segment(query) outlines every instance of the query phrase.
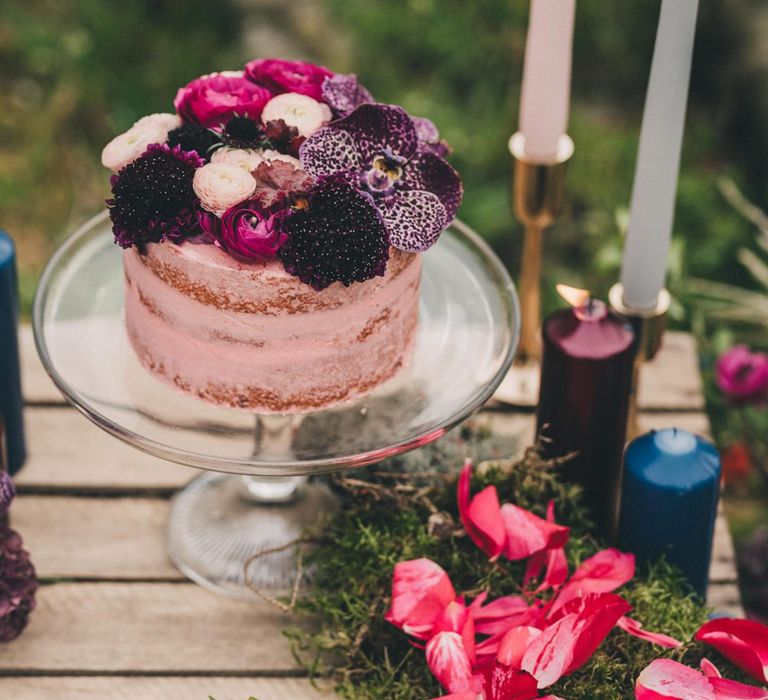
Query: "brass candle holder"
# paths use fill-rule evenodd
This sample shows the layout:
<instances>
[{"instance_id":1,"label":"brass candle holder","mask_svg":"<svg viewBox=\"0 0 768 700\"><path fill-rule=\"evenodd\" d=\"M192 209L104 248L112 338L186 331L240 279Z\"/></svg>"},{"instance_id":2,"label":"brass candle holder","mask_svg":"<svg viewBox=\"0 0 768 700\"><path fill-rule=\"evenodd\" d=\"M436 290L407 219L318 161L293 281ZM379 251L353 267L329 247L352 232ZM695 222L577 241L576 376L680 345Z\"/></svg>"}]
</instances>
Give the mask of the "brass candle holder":
<instances>
[{"instance_id":1,"label":"brass candle holder","mask_svg":"<svg viewBox=\"0 0 768 700\"><path fill-rule=\"evenodd\" d=\"M638 392L640 368L644 362L652 360L656 355L660 347L666 326L668 313L671 302L671 296L665 288L660 291L655 308L648 309L637 309L629 306L625 303L622 284L616 283L609 292L609 299L612 309L629 320L635 330L636 338L636 353L629 407L627 431L627 442L640 434L637 421L638 409Z\"/></svg>"},{"instance_id":2,"label":"brass candle holder","mask_svg":"<svg viewBox=\"0 0 768 700\"><path fill-rule=\"evenodd\" d=\"M524 226L524 240L518 289L521 312L521 332L516 361L494 396L507 403L523 406L535 406L538 400L541 345L540 331L541 323L541 260L543 232L555 222L562 211L566 166L574 151L574 143L567 134L560 137L557 155L549 162L536 161L526 155L525 138L521 132L517 132L509 139L509 149L514 161L514 176L512 192L514 214Z\"/></svg>"}]
</instances>

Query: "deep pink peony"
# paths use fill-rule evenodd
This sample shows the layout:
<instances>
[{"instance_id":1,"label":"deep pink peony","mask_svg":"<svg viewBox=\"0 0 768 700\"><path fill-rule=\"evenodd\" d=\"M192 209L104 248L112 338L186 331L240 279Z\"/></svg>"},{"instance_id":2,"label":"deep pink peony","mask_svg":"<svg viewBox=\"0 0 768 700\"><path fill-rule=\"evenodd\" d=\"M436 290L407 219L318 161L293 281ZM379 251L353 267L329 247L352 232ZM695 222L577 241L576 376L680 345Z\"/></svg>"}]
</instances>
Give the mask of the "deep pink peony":
<instances>
[{"instance_id":1,"label":"deep pink peony","mask_svg":"<svg viewBox=\"0 0 768 700\"><path fill-rule=\"evenodd\" d=\"M241 71L226 71L199 77L178 90L173 104L184 122L201 124L210 127L221 125L235 115L247 117L259 121L264 106L272 97L269 90L248 80Z\"/></svg>"},{"instance_id":2,"label":"deep pink peony","mask_svg":"<svg viewBox=\"0 0 768 700\"><path fill-rule=\"evenodd\" d=\"M222 216L221 223L217 230L219 241L227 251L247 260L270 258L274 258L279 248L285 241L287 236L280 231L277 221L282 214L273 214L263 208L259 202L254 200L248 200L228 209Z\"/></svg>"},{"instance_id":3,"label":"deep pink peony","mask_svg":"<svg viewBox=\"0 0 768 700\"><path fill-rule=\"evenodd\" d=\"M768 398L768 355L761 353L752 353L746 345L736 345L720 356L717 361L716 368L716 381L721 390L732 399L739 401L758 401Z\"/></svg>"},{"instance_id":4,"label":"deep pink peony","mask_svg":"<svg viewBox=\"0 0 768 700\"><path fill-rule=\"evenodd\" d=\"M246 76L255 83L268 89L274 94L293 92L308 96L318 101L322 101L322 86L325 79L335 75L325 67L306 62L275 59L257 59L246 64L245 69Z\"/></svg>"}]
</instances>

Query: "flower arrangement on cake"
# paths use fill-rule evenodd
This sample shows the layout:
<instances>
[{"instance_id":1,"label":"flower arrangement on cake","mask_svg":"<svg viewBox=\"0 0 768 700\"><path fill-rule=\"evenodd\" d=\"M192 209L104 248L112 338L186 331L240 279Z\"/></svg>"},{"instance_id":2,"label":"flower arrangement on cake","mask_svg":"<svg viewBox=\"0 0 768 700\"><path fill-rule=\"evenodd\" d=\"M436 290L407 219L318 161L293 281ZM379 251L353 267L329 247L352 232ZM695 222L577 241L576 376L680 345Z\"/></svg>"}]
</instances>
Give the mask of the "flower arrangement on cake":
<instances>
[{"instance_id":1,"label":"flower arrangement on cake","mask_svg":"<svg viewBox=\"0 0 768 700\"><path fill-rule=\"evenodd\" d=\"M673 567L662 561L648 568L636 567L634 555L603 545L595 538L580 488L560 478L568 463L542 460L538 448L529 448L521 460L498 459L498 437L466 427L432 446L364 470L352 479L340 474L332 479L344 503L322 535L318 549L307 559L314 569L311 591L299 605L322 623L318 633L289 630L297 652L312 672L330 677L339 696L358 699L420 700L443 697L453 700L731 700L768 697L768 627L752 620L709 618L709 612ZM453 473L462 456L470 456L482 469L467 461L457 481Z\"/></svg>"},{"instance_id":2,"label":"flower arrangement on cake","mask_svg":"<svg viewBox=\"0 0 768 700\"><path fill-rule=\"evenodd\" d=\"M115 240L125 251L127 329L131 343L146 368L180 390L218 404L268 412L290 412L324 407L368 393L403 367L415 335L421 267L418 253L430 248L453 219L462 199L461 179L445 159L449 149L431 120L411 116L399 106L378 103L353 74L335 74L324 67L302 62L258 58L239 70L204 75L178 90L174 103L176 113L147 115L103 148L102 163L113 171L108 207ZM178 353L178 347L193 347L189 354ZM291 348L291 365L284 362Z\"/></svg>"}]
</instances>

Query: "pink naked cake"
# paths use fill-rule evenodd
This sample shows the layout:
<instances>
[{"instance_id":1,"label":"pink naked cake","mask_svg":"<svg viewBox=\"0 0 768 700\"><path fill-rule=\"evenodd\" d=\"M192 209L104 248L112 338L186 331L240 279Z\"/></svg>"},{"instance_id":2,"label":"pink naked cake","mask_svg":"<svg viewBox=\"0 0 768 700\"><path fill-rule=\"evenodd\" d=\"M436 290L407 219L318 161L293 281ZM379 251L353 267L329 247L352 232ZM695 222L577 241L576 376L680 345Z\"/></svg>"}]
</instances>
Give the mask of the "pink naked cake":
<instances>
[{"instance_id":1,"label":"pink naked cake","mask_svg":"<svg viewBox=\"0 0 768 700\"><path fill-rule=\"evenodd\" d=\"M128 337L142 365L156 377L183 392L215 404L259 412L290 413L317 410L365 395L397 373L407 361L417 330L421 256L452 220L462 197L459 176L444 159L448 150L431 121L409 116L401 107L376 103L355 76L336 74L313 64L257 59L240 70L203 76L178 91L175 114L155 114L143 118L105 147L101 161L113 171L109 208L116 242L124 248L125 320Z\"/></svg>"}]
</instances>

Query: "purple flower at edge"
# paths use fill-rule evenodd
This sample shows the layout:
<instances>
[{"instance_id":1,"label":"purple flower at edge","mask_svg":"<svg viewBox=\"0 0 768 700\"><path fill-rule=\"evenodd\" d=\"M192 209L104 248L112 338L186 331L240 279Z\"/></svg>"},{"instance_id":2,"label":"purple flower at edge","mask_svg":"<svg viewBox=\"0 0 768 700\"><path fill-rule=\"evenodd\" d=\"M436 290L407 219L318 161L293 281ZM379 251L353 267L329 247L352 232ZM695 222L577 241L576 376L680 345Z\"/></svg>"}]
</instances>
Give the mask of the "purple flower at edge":
<instances>
[{"instance_id":1,"label":"purple flower at edge","mask_svg":"<svg viewBox=\"0 0 768 700\"><path fill-rule=\"evenodd\" d=\"M29 615L35 607L35 596L38 586L35 570L28 553L23 547L22 540L18 533L4 523L0 523L0 642L8 642L16 638L24 629L28 622Z\"/></svg>"},{"instance_id":2,"label":"purple flower at edge","mask_svg":"<svg viewBox=\"0 0 768 700\"><path fill-rule=\"evenodd\" d=\"M355 187L371 196L381 215L392 245L406 252L417 252L429 249L454 217L462 198L461 180L455 170L440 156L420 149L416 129L410 116L401 108L393 105L363 104L347 116L320 129L304 142L300 150L300 157L304 170L316 177L341 174Z\"/></svg>"},{"instance_id":3,"label":"purple flower at edge","mask_svg":"<svg viewBox=\"0 0 768 700\"><path fill-rule=\"evenodd\" d=\"M0 474L0 519L7 513L8 509L16 494L16 490L13 481L8 473L3 470Z\"/></svg>"},{"instance_id":4,"label":"purple flower at edge","mask_svg":"<svg viewBox=\"0 0 768 700\"><path fill-rule=\"evenodd\" d=\"M746 345L736 345L720 356L716 364L716 381L721 390L731 399L741 402L757 402L768 399L768 355L761 353L752 353Z\"/></svg>"}]
</instances>

